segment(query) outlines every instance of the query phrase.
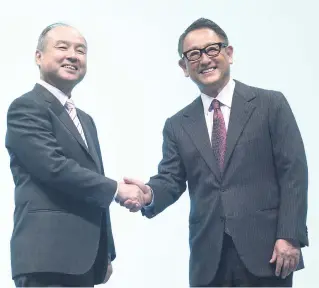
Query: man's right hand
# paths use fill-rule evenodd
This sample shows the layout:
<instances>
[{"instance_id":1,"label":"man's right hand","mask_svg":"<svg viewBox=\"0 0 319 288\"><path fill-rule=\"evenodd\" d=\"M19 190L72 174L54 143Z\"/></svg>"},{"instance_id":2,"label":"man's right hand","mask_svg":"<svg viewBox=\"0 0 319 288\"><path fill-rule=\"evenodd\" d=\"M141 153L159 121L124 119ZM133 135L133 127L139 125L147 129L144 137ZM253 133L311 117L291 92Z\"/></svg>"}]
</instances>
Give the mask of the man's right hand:
<instances>
[{"instance_id":1,"label":"man's right hand","mask_svg":"<svg viewBox=\"0 0 319 288\"><path fill-rule=\"evenodd\" d=\"M118 202L122 205L123 205L125 201L133 201L135 206L137 205L141 207L145 205L144 197L143 192L137 185L130 185L123 183L119 183L118 189L118 193L115 199L117 203Z\"/></svg>"},{"instance_id":2,"label":"man's right hand","mask_svg":"<svg viewBox=\"0 0 319 288\"><path fill-rule=\"evenodd\" d=\"M142 198L143 196L143 199L144 205L143 205L139 206L137 202L131 199L126 200L123 204L120 205L124 206L132 212L136 212L142 209L143 207L144 206L148 205L152 202L153 198L153 194L151 188L147 185L146 185L141 181L138 180L125 177L124 180L124 181L126 184L135 185L140 188L143 193Z\"/></svg>"}]
</instances>

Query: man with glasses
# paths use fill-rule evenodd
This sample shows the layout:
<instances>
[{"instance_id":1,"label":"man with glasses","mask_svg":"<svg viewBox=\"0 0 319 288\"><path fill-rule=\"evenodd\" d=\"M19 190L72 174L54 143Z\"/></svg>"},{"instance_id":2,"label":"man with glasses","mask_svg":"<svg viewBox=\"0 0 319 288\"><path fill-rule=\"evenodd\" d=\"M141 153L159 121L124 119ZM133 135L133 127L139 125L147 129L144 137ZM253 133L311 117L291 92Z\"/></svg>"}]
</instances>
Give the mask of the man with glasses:
<instances>
[{"instance_id":1,"label":"man with glasses","mask_svg":"<svg viewBox=\"0 0 319 288\"><path fill-rule=\"evenodd\" d=\"M133 183L138 185L149 199L141 212L148 218L154 217L176 201L186 189L187 181L191 203L189 222L190 228L190 284L197 287L218 286L292 286L292 272L304 268L300 247L308 245L306 221L307 209L307 165L303 142L295 119L287 101L282 93L248 86L230 77L230 66L233 62L233 47L229 45L226 33L215 23L207 19L199 19L189 26L179 39L178 50L180 57L179 64L185 73L198 87L201 93L195 101L167 120L164 129L163 158L159 165L158 174L152 177L146 186L138 180L126 179L126 183ZM127 201L123 204L132 211L138 210L134 201Z\"/></svg>"}]
</instances>

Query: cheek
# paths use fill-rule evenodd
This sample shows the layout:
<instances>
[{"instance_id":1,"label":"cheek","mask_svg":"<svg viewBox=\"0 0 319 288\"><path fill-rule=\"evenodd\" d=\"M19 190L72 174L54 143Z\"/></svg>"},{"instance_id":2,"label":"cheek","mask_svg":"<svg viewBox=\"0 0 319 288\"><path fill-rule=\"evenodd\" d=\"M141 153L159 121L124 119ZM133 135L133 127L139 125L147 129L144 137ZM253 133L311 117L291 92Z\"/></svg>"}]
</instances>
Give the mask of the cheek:
<instances>
[{"instance_id":1,"label":"cheek","mask_svg":"<svg viewBox=\"0 0 319 288\"><path fill-rule=\"evenodd\" d=\"M81 68L86 69L87 65L87 61L86 57L79 57L78 59L79 61L79 65L80 63Z\"/></svg>"},{"instance_id":2,"label":"cheek","mask_svg":"<svg viewBox=\"0 0 319 288\"><path fill-rule=\"evenodd\" d=\"M221 72L223 73L229 70L230 66L230 61L232 61L228 58L226 59L224 59L218 63L218 67L219 67Z\"/></svg>"},{"instance_id":3,"label":"cheek","mask_svg":"<svg viewBox=\"0 0 319 288\"><path fill-rule=\"evenodd\" d=\"M187 70L189 75L193 76L198 77L197 74L198 76L198 68L199 64L197 63L193 63L189 65L188 64Z\"/></svg>"}]
</instances>

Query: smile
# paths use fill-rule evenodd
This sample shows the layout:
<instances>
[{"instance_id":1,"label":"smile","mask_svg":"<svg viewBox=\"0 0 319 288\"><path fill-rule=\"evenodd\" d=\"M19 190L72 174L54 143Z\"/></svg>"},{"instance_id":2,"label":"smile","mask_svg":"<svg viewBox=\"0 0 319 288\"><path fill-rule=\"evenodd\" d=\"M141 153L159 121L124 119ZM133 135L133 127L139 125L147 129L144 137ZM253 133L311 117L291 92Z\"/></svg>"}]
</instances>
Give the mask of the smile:
<instances>
[{"instance_id":1,"label":"smile","mask_svg":"<svg viewBox=\"0 0 319 288\"><path fill-rule=\"evenodd\" d=\"M206 74L212 72L216 70L216 67L211 67L211 68L204 70L199 73L203 74Z\"/></svg>"},{"instance_id":2,"label":"smile","mask_svg":"<svg viewBox=\"0 0 319 288\"><path fill-rule=\"evenodd\" d=\"M62 65L63 68L65 68L75 71L79 69L75 66L71 65Z\"/></svg>"}]
</instances>

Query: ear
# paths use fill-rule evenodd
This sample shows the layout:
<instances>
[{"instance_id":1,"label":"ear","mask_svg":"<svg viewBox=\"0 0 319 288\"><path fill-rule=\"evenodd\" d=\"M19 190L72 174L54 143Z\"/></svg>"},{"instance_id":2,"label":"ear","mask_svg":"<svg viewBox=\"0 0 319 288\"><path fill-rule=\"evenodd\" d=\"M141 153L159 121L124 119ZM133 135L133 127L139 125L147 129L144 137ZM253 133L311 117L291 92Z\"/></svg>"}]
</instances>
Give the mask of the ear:
<instances>
[{"instance_id":1,"label":"ear","mask_svg":"<svg viewBox=\"0 0 319 288\"><path fill-rule=\"evenodd\" d=\"M186 63L184 59L182 59L184 58L180 59L178 63L179 65L183 70L185 77L189 77L189 75Z\"/></svg>"},{"instance_id":2,"label":"ear","mask_svg":"<svg viewBox=\"0 0 319 288\"><path fill-rule=\"evenodd\" d=\"M227 46L225 50L228 57L229 64L233 64L233 46Z\"/></svg>"},{"instance_id":3,"label":"ear","mask_svg":"<svg viewBox=\"0 0 319 288\"><path fill-rule=\"evenodd\" d=\"M39 65L40 67L42 55L41 51L37 50L36 49L35 57L35 61L38 67Z\"/></svg>"}]
</instances>

